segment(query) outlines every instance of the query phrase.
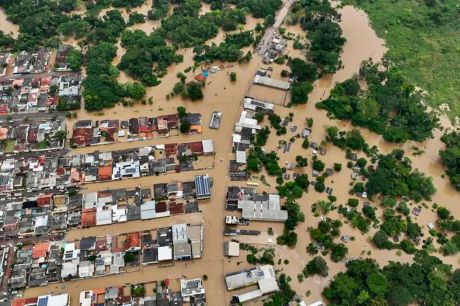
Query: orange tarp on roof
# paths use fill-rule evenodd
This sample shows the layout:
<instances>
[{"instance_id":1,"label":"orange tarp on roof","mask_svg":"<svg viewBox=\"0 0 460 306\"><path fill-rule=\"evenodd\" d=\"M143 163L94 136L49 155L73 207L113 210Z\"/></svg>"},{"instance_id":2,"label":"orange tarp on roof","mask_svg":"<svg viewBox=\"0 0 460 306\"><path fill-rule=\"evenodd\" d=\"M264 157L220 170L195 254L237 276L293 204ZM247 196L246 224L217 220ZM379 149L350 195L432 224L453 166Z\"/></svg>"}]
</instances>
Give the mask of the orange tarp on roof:
<instances>
[{"instance_id":1,"label":"orange tarp on roof","mask_svg":"<svg viewBox=\"0 0 460 306\"><path fill-rule=\"evenodd\" d=\"M135 232L133 233L129 233L125 242L125 249L140 247L140 234L139 232Z\"/></svg>"},{"instance_id":2,"label":"orange tarp on roof","mask_svg":"<svg viewBox=\"0 0 460 306\"><path fill-rule=\"evenodd\" d=\"M101 294L105 294L106 288L97 288L99 289L94 289L92 290L94 294L98 295Z\"/></svg>"},{"instance_id":3,"label":"orange tarp on roof","mask_svg":"<svg viewBox=\"0 0 460 306\"><path fill-rule=\"evenodd\" d=\"M36 244L32 247L32 258L37 259L37 258L46 257L46 255L49 249L50 242L44 242Z\"/></svg>"},{"instance_id":4,"label":"orange tarp on roof","mask_svg":"<svg viewBox=\"0 0 460 306\"><path fill-rule=\"evenodd\" d=\"M190 128L190 133L197 133L201 134L202 132L202 126L200 125L192 125Z\"/></svg>"}]
</instances>

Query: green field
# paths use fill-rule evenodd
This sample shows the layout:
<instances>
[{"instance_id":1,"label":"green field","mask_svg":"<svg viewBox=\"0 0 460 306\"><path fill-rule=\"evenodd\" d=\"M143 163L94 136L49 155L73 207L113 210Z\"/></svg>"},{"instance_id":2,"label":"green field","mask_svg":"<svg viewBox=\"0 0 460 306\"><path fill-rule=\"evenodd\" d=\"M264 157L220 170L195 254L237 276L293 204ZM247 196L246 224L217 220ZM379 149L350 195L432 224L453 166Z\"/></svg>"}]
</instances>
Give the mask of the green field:
<instances>
[{"instance_id":1,"label":"green field","mask_svg":"<svg viewBox=\"0 0 460 306\"><path fill-rule=\"evenodd\" d=\"M428 92L428 103L434 107L444 103L448 104L451 110L448 114L451 118L460 115L460 9L456 0L344 0L343 4L352 4L366 11L378 36L384 38L389 49L388 58L395 63L409 80Z\"/></svg>"}]
</instances>

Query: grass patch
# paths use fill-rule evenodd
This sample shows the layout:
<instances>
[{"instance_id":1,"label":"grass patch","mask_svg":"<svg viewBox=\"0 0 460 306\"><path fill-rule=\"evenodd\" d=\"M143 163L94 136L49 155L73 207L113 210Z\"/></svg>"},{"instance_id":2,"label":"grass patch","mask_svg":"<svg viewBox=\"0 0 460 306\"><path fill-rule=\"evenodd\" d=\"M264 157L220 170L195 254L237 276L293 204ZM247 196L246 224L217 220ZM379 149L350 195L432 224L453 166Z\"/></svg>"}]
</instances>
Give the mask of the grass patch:
<instances>
[{"instance_id":1,"label":"grass patch","mask_svg":"<svg viewBox=\"0 0 460 306\"><path fill-rule=\"evenodd\" d=\"M432 106L437 106L447 102L451 111L447 114L452 118L460 115L460 79L457 74L460 69L460 41L457 5L457 0L436 1L420 0L375 1L367 0L344 0L343 4L352 4L366 11L377 34L384 39L389 49L387 57L397 65L409 80L428 92L427 102Z\"/></svg>"},{"instance_id":2,"label":"grass patch","mask_svg":"<svg viewBox=\"0 0 460 306\"><path fill-rule=\"evenodd\" d=\"M5 153L12 153L14 149L15 141L16 140L10 140L6 142L5 147Z\"/></svg>"}]
</instances>

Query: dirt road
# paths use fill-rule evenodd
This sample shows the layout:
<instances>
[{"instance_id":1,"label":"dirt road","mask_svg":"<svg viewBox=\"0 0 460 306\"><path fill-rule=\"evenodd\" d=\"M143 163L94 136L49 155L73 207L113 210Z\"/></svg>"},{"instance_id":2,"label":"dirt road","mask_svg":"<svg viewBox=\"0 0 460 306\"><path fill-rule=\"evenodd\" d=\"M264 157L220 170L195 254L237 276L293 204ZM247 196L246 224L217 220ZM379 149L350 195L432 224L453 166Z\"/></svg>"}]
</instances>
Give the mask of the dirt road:
<instances>
[{"instance_id":1,"label":"dirt road","mask_svg":"<svg viewBox=\"0 0 460 306\"><path fill-rule=\"evenodd\" d=\"M278 28L280 27L288 13L290 9L290 8L295 1L296 0L284 0L283 6L282 7L277 13L275 17L275 23L271 27L266 30L264 36L259 44L258 49L258 54L262 57L269 48L270 44L270 43L275 36L278 32Z\"/></svg>"}]
</instances>

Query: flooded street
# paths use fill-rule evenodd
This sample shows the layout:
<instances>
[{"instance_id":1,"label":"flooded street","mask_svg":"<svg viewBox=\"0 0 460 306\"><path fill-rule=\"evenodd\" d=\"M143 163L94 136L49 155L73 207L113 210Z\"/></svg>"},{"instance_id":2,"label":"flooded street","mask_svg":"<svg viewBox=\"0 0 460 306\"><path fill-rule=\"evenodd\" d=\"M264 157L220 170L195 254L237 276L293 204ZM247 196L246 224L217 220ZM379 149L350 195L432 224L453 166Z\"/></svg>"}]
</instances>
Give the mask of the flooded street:
<instances>
[{"instance_id":1,"label":"flooded street","mask_svg":"<svg viewBox=\"0 0 460 306\"><path fill-rule=\"evenodd\" d=\"M352 128L351 124L328 119L325 111L316 109L315 104L326 98L336 82L341 82L357 74L362 61L371 58L375 61L379 61L386 51L383 40L379 39L370 26L367 16L361 11L349 6L341 7L343 33L347 41L344 47L342 56L343 68L333 75L317 81L307 104L290 108L281 107L282 101L290 101L287 93L260 87L251 87L253 77L259 67L263 67L260 56L255 56L249 64L224 64L224 68L207 78L202 101L191 102L178 96L167 99L167 95L179 80L175 75L193 65L193 53L191 49L179 50L184 57L183 63L170 66L166 75L159 86L148 88L146 98L153 97L153 105L136 104L131 107L125 107L120 104L98 113L89 113L83 109L77 112L79 117L68 121L69 130L76 120L88 119L97 120L116 118L120 120L143 116L151 117L166 114L175 113L178 106L185 106L187 111L201 113L204 132L200 135L182 135L143 141L137 141L74 149L72 153L84 153L96 150L105 151L145 146L154 144L192 141L202 139L213 139L215 149L214 168L206 171L195 171L179 174L172 174L84 186L83 192L102 190L109 188L147 186L176 179L183 180L193 179L195 175L207 173L214 179L212 199L199 203L201 214L175 216L170 218L126 223L71 231L67 236L70 241L88 235L97 235L155 228L179 222L196 222L203 221L205 234L203 258L186 262L175 262L173 267L161 267L157 265L141 267L139 271L97 278L80 280L27 289L24 296L35 296L40 294L66 292L70 294L72 305L78 305L79 294L82 290L178 277L184 274L188 279L208 275L208 280L204 282L208 305L227 305L235 292L225 291L224 274L251 266L246 262L245 251L238 258L226 259L223 254L223 242L231 239L223 236L225 211L224 206L227 187L233 185L244 186L245 182L230 182L228 175L229 160L234 158L231 148L231 138L234 124L240 114L243 97L248 94L277 104L275 112L282 117L294 112L293 123L301 130L305 125L305 117L313 118L313 132L309 140L320 144L325 138L325 126L334 125L347 131ZM311 205L320 200L327 200L327 194L315 192L310 185L310 191L298 200L305 217L305 222L297 226L298 242L295 248L273 245L277 254L275 268L289 275L292 279L291 286L308 304L321 299L321 292L335 274L345 269L343 262L334 263L326 256L329 268L329 276L325 278L314 276L299 283L297 276L312 257L306 253L306 247L311 242L307 230L311 226L315 227L320 220L311 213ZM403 145L388 144L379 136L361 128L363 135L370 146L376 145L381 153L388 153L395 148L404 148L413 162L413 167L431 176L438 191L432 201L447 206L456 218L460 218L459 195L450 185L448 179L440 177L444 172L438 156L442 131L436 130L433 138L421 144L410 142ZM355 240L348 243L349 257L373 257L381 266L392 260L409 262L413 257L404 253L398 257L397 251L375 250L367 240L376 232L373 228L365 236L348 224L344 224L341 230L343 235L355 236ZM335 163L342 163L343 170L326 179L326 186L333 188L338 204L344 204L349 197L350 169L346 168L345 152L331 145L326 145L327 154L319 157L329 168ZM311 176L312 151L301 148L302 139L295 140L290 151L286 153L277 148L280 140L288 141L294 134L288 130L288 134L277 138L272 130L265 150L276 150L282 166L289 162L294 162L297 154L309 158L309 166L301 171ZM253 222L247 228L262 231L259 247L270 246L267 239L268 226L274 230L273 242L283 231L283 224ZM428 232L426 224L434 221L435 213L425 207L417 219L427 238ZM208 129L210 118L213 111L223 112L219 130ZM270 186L259 184L257 191L277 192L275 179L262 172ZM130 27L142 29L148 33L159 23L152 21ZM273 64L272 78L281 79L280 73L287 66ZM306 36L299 26L287 26L287 32ZM252 29L260 20L248 17L244 29ZM290 56L303 57L302 51L292 49L292 41L288 41ZM143 6L132 10L146 14L152 1L148 0ZM125 51L118 43L119 50L112 64L117 65ZM458 257L442 258L455 267L459 266ZM188 82L201 72L199 66L196 71L186 73ZM133 80L121 71L118 81L125 83ZM418 156L412 156L413 146L421 148L426 152ZM225 36L222 30L212 42L222 42ZM229 72L236 72L237 82L229 82ZM328 216L334 219L345 219L333 210ZM202 14L209 10L209 5L202 5ZM250 305L262 305L260 300ZM450 123L442 118L443 126ZM126 10L122 9L123 16L127 18ZM264 119L263 124L268 124L268 120ZM5 17L0 22L7 22ZM249 238L241 237L241 241ZM282 258L281 264L276 263Z\"/></svg>"}]
</instances>

